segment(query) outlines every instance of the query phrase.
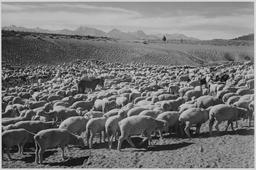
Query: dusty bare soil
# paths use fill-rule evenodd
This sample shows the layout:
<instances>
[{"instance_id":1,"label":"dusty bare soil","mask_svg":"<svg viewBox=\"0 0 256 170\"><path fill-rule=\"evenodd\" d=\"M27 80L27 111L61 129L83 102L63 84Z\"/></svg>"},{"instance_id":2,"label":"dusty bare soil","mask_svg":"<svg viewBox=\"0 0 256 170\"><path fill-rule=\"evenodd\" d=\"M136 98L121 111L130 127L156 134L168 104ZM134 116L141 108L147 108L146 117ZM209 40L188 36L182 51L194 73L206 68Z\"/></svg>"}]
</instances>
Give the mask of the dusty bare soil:
<instances>
[{"instance_id":1,"label":"dusty bare soil","mask_svg":"<svg viewBox=\"0 0 256 170\"><path fill-rule=\"evenodd\" d=\"M117 144L115 143L113 150L107 150L107 143L101 144L95 144L93 149L71 147L69 153L70 159L62 161L61 157L61 153L59 149L48 150L44 155L45 159L44 164L38 165L34 163L34 148L32 147L25 149L25 155L12 154L14 161L8 161L5 153L2 162L2 168L254 168L254 127L249 128L246 123L247 122L239 121L239 127L233 132L231 131L218 133L214 132L213 136L209 138L208 129L208 121L201 128L201 132L200 136L193 136L192 139L183 138L179 138L174 135L165 136L162 144L156 136L153 141L154 145L150 146L147 150L143 148L125 148L120 152L115 149ZM221 125L221 130L224 130L226 123Z\"/></svg>"}]
</instances>

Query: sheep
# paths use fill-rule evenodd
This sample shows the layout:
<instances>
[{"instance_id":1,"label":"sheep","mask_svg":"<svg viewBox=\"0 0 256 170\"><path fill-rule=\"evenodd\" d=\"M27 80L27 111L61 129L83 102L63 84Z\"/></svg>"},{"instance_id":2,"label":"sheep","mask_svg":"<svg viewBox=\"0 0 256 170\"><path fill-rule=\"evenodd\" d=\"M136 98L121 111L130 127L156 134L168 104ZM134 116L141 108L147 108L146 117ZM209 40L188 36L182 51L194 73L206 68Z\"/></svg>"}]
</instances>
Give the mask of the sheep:
<instances>
[{"instance_id":1,"label":"sheep","mask_svg":"<svg viewBox=\"0 0 256 170\"><path fill-rule=\"evenodd\" d=\"M123 96L121 97L116 98L116 103L117 107L122 107L126 105L127 103L128 105L129 99L126 97Z\"/></svg>"},{"instance_id":2,"label":"sheep","mask_svg":"<svg viewBox=\"0 0 256 170\"><path fill-rule=\"evenodd\" d=\"M117 115L120 109L113 109L104 114L105 117L109 117Z\"/></svg>"},{"instance_id":3,"label":"sheep","mask_svg":"<svg viewBox=\"0 0 256 170\"><path fill-rule=\"evenodd\" d=\"M161 113L155 118L158 120L165 120L167 122L166 127L167 129L165 130L169 131L170 134L170 128L174 127L175 128L175 132L178 133L179 125L179 121L178 121L180 113L179 115L179 112L175 111L167 111L162 113ZM162 132L163 131L159 130L160 136L162 139Z\"/></svg>"},{"instance_id":4,"label":"sheep","mask_svg":"<svg viewBox=\"0 0 256 170\"><path fill-rule=\"evenodd\" d=\"M254 90L253 89L241 88L242 89L238 89L236 93L239 95L253 94L254 94Z\"/></svg>"},{"instance_id":5,"label":"sheep","mask_svg":"<svg viewBox=\"0 0 256 170\"><path fill-rule=\"evenodd\" d=\"M81 135L86 129L86 125L89 120L88 118L80 116L75 116L68 118L61 123L59 127L61 129L66 129L70 132L77 135Z\"/></svg>"},{"instance_id":6,"label":"sheep","mask_svg":"<svg viewBox=\"0 0 256 170\"><path fill-rule=\"evenodd\" d=\"M233 121L239 120L241 118L246 118L246 117L248 113L246 109L237 107L231 106L224 104L221 104L213 106L211 110L210 109L209 118L210 119L209 126L209 131L211 136L212 134L212 127L214 123L215 120L217 120L217 122L215 125L216 130L219 132L219 127L218 127L221 122L226 120L228 121L227 124L225 132L226 131L227 131L229 125L231 124L232 131L233 129L234 131L233 126Z\"/></svg>"},{"instance_id":7,"label":"sheep","mask_svg":"<svg viewBox=\"0 0 256 170\"><path fill-rule=\"evenodd\" d=\"M254 98L254 94L247 94L242 96L241 96L239 100L240 101L244 101L248 100L252 101Z\"/></svg>"},{"instance_id":8,"label":"sheep","mask_svg":"<svg viewBox=\"0 0 256 170\"><path fill-rule=\"evenodd\" d=\"M158 101L169 100L175 100L180 96L169 94L162 94L158 96Z\"/></svg>"},{"instance_id":9,"label":"sheep","mask_svg":"<svg viewBox=\"0 0 256 170\"><path fill-rule=\"evenodd\" d=\"M124 108L125 109L122 109L118 111L118 115L113 116L108 118L106 121L105 126L106 133L108 140L108 145L110 150L112 147L112 143L113 139L117 134L118 132L120 135L120 130L118 124L118 122L125 118L126 116L127 118L127 112L128 110Z\"/></svg>"},{"instance_id":10,"label":"sheep","mask_svg":"<svg viewBox=\"0 0 256 170\"><path fill-rule=\"evenodd\" d=\"M179 86L175 85L170 85L168 89L168 92L174 95L178 94L179 92L179 88L180 90Z\"/></svg>"},{"instance_id":11,"label":"sheep","mask_svg":"<svg viewBox=\"0 0 256 170\"><path fill-rule=\"evenodd\" d=\"M48 102L44 101L39 101L35 102L30 102L28 103L28 107L29 109L33 109L38 108L43 106Z\"/></svg>"},{"instance_id":12,"label":"sheep","mask_svg":"<svg viewBox=\"0 0 256 170\"><path fill-rule=\"evenodd\" d=\"M222 91L218 91L216 97L220 99L222 99L225 94L230 93L230 91L228 90L220 90Z\"/></svg>"},{"instance_id":13,"label":"sheep","mask_svg":"<svg viewBox=\"0 0 256 170\"><path fill-rule=\"evenodd\" d=\"M72 101L81 101L89 99L87 98L89 97L85 94L76 94L73 98L74 100ZM63 98L62 100L64 100ZM71 100L72 100L72 99L71 98Z\"/></svg>"},{"instance_id":14,"label":"sheep","mask_svg":"<svg viewBox=\"0 0 256 170\"><path fill-rule=\"evenodd\" d=\"M57 122L58 121L62 121L70 117L75 116L79 116L79 112L78 114L77 110L63 107L57 107L59 108L55 108L54 110L49 112L48 114L51 114L55 116Z\"/></svg>"},{"instance_id":15,"label":"sheep","mask_svg":"<svg viewBox=\"0 0 256 170\"><path fill-rule=\"evenodd\" d=\"M97 111L103 111L101 112L106 113L107 111L111 111L110 110L115 108L116 106L116 101L110 101L106 99L101 100L97 99L94 104L94 105L93 109Z\"/></svg>"},{"instance_id":16,"label":"sheep","mask_svg":"<svg viewBox=\"0 0 256 170\"><path fill-rule=\"evenodd\" d=\"M184 130L186 134L190 139L191 137L190 132L189 130L192 125L196 125L196 134L198 134L200 133L200 129L201 125L209 119L209 112L211 108L210 106L209 108L205 109L196 108L192 108L188 109L180 114L179 119L179 121L183 124L185 124L185 126Z\"/></svg>"},{"instance_id":17,"label":"sheep","mask_svg":"<svg viewBox=\"0 0 256 170\"><path fill-rule=\"evenodd\" d=\"M52 94L48 96L47 101L52 102L50 101L60 100L64 97L54 94Z\"/></svg>"},{"instance_id":18,"label":"sheep","mask_svg":"<svg viewBox=\"0 0 256 170\"><path fill-rule=\"evenodd\" d=\"M196 99L196 106L199 108L203 108L205 109L211 106L218 105L216 104L221 104L223 103L222 100L219 99L219 98L211 96L205 95L207 96L202 96Z\"/></svg>"},{"instance_id":19,"label":"sheep","mask_svg":"<svg viewBox=\"0 0 256 170\"><path fill-rule=\"evenodd\" d=\"M72 109L78 109L76 108L80 107L84 110L89 110L93 107L94 103L94 100L88 100L86 101L77 101L73 103L70 107Z\"/></svg>"},{"instance_id":20,"label":"sheep","mask_svg":"<svg viewBox=\"0 0 256 170\"><path fill-rule=\"evenodd\" d=\"M104 116L104 113L100 111L91 111L93 110L90 111L84 114L86 115L83 115L89 118L93 118L102 117Z\"/></svg>"},{"instance_id":21,"label":"sheep","mask_svg":"<svg viewBox=\"0 0 256 170\"><path fill-rule=\"evenodd\" d=\"M140 116L138 115L134 116L128 117L122 120L118 123L120 129L121 135L118 140L118 147L117 147L120 152L121 149L122 141L127 140L129 144L133 147L135 147L129 136L134 135L142 134L142 133L148 137L141 142L143 142L147 139L148 139L150 143L151 139L151 133L156 130L161 130L165 128L167 123L166 122L166 121L161 120L157 120L151 117L147 116Z\"/></svg>"},{"instance_id":22,"label":"sheep","mask_svg":"<svg viewBox=\"0 0 256 170\"><path fill-rule=\"evenodd\" d=\"M23 101L22 98L18 97L14 97L12 101L12 104L19 104L24 105L25 103L24 99Z\"/></svg>"},{"instance_id":23,"label":"sheep","mask_svg":"<svg viewBox=\"0 0 256 170\"><path fill-rule=\"evenodd\" d=\"M158 110L145 110L141 112L140 111L139 116L149 116L155 118L162 112Z\"/></svg>"},{"instance_id":24,"label":"sheep","mask_svg":"<svg viewBox=\"0 0 256 170\"><path fill-rule=\"evenodd\" d=\"M6 119L4 119L6 120L2 119L2 125L5 126L9 125L10 124L14 124L20 121L31 120L32 117L35 116L36 113L32 110L27 110L24 116L22 117L18 117Z\"/></svg>"},{"instance_id":25,"label":"sheep","mask_svg":"<svg viewBox=\"0 0 256 170\"><path fill-rule=\"evenodd\" d=\"M226 102L227 105L231 105L236 102L239 101L239 100L241 96L233 96L229 98Z\"/></svg>"},{"instance_id":26,"label":"sheep","mask_svg":"<svg viewBox=\"0 0 256 170\"><path fill-rule=\"evenodd\" d=\"M135 99L136 98L141 96L141 93L138 92L138 93L133 92L129 94L129 102L133 102Z\"/></svg>"},{"instance_id":27,"label":"sheep","mask_svg":"<svg viewBox=\"0 0 256 170\"><path fill-rule=\"evenodd\" d=\"M53 128L57 128L57 126L56 122L52 121L47 122L35 121L22 121L18 122L14 124L9 125L4 128L4 130L19 129L24 129L32 133L37 133L42 130Z\"/></svg>"},{"instance_id":28,"label":"sheep","mask_svg":"<svg viewBox=\"0 0 256 170\"><path fill-rule=\"evenodd\" d=\"M183 97L187 91L191 90L194 88L192 87L182 87L184 88L180 88L178 92L179 92L181 98L182 97Z\"/></svg>"},{"instance_id":29,"label":"sheep","mask_svg":"<svg viewBox=\"0 0 256 170\"><path fill-rule=\"evenodd\" d=\"M143 97L139 97L135 98L134 103L135 104L137 104L139 101L144 100L147 98L145 97L141 96Z\"/></svg>"},{"instance_id":30,"label":"sheep","mask_svg":"<svg viewBox=\"0 0 256 170\"><path fill-rule=\"evenodd\" d=\"M9 160L13 160L12 159L10 155L9 148L10 148L15 145L18 145L19 151L17 151L21 154L23 154L23 150L24 146L27 142L33 141L34 134L24 129L13 129L11 130L7 130L2 133L2 146L6 148L6 152L9 159Z\"/></svg>"},{"instance_id":31,"label":"sheep","mask_svg":"<svg viewBox=\"0 0 256 170\"><path fill-rule=\"evenodd\" d=\"M2 118L12 117L16 117L19 116L20 113L19 112L17 108L12 106L13 107L10 107L6 108L4 113L2 113Z\"/></svg>"},{"instance_id":32,"label":"sheep","mask_svg":"<svg viewBox=\"0 0 256 170\"><path fill-rule=\"evenodd\" d=\"M252 114L253 113L249 112L250 111L249 106L250 105L252 101L248 100L244 100L246 101L238 101L234 103L233 102L233 106L234 106L246 109L248 110L248 123L248 127L251 127Z\"/></svg>"},{"instance_id":33,"label":"sheep","mask_svg":"<svg viewBox=\"0 0 256 170\"><path fill-rule=\"evenodd\" d=\"M181 113L190 108L196 108L196 103L187 103L187 102L183 104L178 107L179 113Z\"/></svg>"},{"instance_id":34,"label":"sheep","mask_svg":"<svg viewBox=\"0 0 256 170\"><path fill-rule=\"evenodd\" d=\"M161 108L165 111L178 111L178 107L185 102L184 98L180 97L178 99L174 100L169 100L165 101L161 104Z\"/></svg>"},{"instance_id":35,"label":"sheep","mask_svg":"<svg viewBox=\"0 0 256 170\"><path fill-rule=\"evenodd\" d=\"M43 155L45 151L45 150L49 148L60 147L62 151L62 157L65 161L64 150L67 145L75 145L84 146L84 142L82 137L74 135L67 130L65 129L47 129L39 132L34 136L35 146L36 144L35 157L35 163L43 164Z\"/></svg>"},{"instance_id":36,"label":"sheep","mask_svg":"<svg viewBox=\"0 0 256 170\"><path fill-rule=\"evenodd\" d=\"M232 92L230 93L225 93L227 94L223 95L222 100L225 104L229 98L233 96L240 96L237 94Z\"/></svg>"},{"instance_id":37,"label":"sheep","mask_svg":"<svg viewBox=\"0 0 256 170\"><path fill-rule=\"evenodd\" d=\"M96 133L100 133L100 136L99 143L101 143L102 135L102 130L104 135L103 139L105 143L105 123L107 119L106 117L100 117L98 118L93 118L88 121L86 127L86 131L85 133L87 141L87 146L88 144L90 149L91 149L93 144L93 139Z\"/></svg>"},{"instance_id":38,"label":"sheep","mask_svg":"<svg viewBox=\"0 0 256 170\"><path fill-rule=\"evenodd\" d=\"M247 81L246 84L249 89L254 89L254 79L251 79Z\"/></svg>"},{"instance_id":39,"label":"sheep","mask_svg":"<svg viewBox=\"0 0 256 170\"><path fill-rule=\"evenodd\" d=\"M142 107L136 107L131 109L130 109L127 114L128 117L135 116L133 115L138 115L140 113L145 110L150 110Z\"/></svg>"},{"instance_id":40,"label":"sheep","mask_svg":"<svg viewBox=\"0 0 256 170\"><path fill-rule=\"evenodd\" d=\"M188 101L192 99L192 97L198 98L198 97L202 96L202 90L196 90L192 89L194 90L190 90L185 93L183 97L187 100L185 101Z\"/></svg>"}]
</instances>

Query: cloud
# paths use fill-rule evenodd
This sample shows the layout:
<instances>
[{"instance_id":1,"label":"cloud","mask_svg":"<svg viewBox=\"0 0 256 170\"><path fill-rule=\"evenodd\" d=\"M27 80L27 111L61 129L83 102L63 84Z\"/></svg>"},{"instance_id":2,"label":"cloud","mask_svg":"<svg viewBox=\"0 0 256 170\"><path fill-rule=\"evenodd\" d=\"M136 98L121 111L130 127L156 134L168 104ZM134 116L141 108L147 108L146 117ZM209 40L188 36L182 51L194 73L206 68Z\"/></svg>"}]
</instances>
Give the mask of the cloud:
<instances>
[{"instance_id":1,"label":"cloud","mask_svg":"<svg viewBox=\"0 0 256 170\"><path fill-rule=\"evenodd\" d=\"M39 27L49 29L64 29L62 28L74 29L82 25L91 26L107 31L113 28L117 28L126 31L134 31L140 29L144 30L147 33L185 33L190 36L197 36L202 39L221 38L232 38L232 37L253 32L254 24L253 8L251 8L248 4L237 6L232 6L232 4L215 5L211 6L204 3L192 3L192 6L179 4L179 6L175 5L171 6L172 2L165 5L161 3L155 3L144 5L141 3L132 3L135 5L130 4L129 8L122 4L114 5L110 3L101 4L101 6L96 3L2 3L2 25L14 25L28 27Z\"/></svg>"}]
</instances>

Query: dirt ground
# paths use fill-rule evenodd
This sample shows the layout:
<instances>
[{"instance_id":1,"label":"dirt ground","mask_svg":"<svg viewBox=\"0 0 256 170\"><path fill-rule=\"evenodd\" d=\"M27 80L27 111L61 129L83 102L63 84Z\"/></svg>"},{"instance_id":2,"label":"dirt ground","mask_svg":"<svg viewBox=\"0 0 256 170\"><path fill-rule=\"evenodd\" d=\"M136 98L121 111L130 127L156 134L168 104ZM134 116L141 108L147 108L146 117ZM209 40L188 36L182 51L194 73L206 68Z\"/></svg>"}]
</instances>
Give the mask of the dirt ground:
<instances>
[{"instance_id":1,"label":"dirt ground","mask_svg":"<svg viewBox=\"0 0 256 170\"><path fill-rule=\"evenodd\" d=\"M69 154L70 158L62 162L60 149L55 149L49 150L44 154L45 162L41 165L34 164L34 147L24 149L26 154L22 156L16 153L12 153L12 155L15 160L9 162L5 153L2 162L2 168L254 168L254 127L248 128L246 123L241 121L237 130L233 132L231 131L218 133L215 131L212 137L209 137L208 130L208 121L202 126L200 136L193 136L192 139L184 138L178 138L173 135L165 136L162 144L158 138L154 138L152 147L151 145L148 150L141 148L125 148L120 152L116 150L116 141L114 144L113 150L107 150L107 143L101 144L95 144L93 149L89 150L88 148L77 148L71 147ZM221 130L223 130L226 123L221 125Z\"/></svg>"}]
</instances>

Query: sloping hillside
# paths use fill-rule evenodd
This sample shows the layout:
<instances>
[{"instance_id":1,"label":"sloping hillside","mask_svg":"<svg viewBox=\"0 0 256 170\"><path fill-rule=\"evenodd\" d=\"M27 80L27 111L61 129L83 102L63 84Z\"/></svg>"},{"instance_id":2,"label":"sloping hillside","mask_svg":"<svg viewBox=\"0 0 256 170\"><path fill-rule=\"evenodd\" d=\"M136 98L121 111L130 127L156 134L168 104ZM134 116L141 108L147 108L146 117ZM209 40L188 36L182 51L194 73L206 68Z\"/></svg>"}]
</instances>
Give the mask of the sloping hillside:
<instances>
[{"instance_id":1,"label":"sloping hillside","mask_svg":"<svg viewBox=\"0 0 256 170\"><path fill-rule=\"evenodd\" d=\"M159 43L157 44L148 44L127 42L115 41L117 40L101 37L94 37L58 35L33 33L9 32L4 31L2 34L2 61L12 64L54 64L72 61L76 59L96 59L109 62L134 63L142 63L168 65L190 65L197 66L202 64L206 64L210 62L217 62L230 61L230 58L225 58L225 50L231 55L231 59L235 61L240 60L245 60L253 58L253 48L249 47L233 47L229 48L225 47L223 48L211 46L198 45L168 44ZM248 59L240 57L240 53ZM214 49L212 53L210 49Z\"/></svg>"},{"instance_id":2,"label":"sloping hillside","mask_svg":"<svg viewBox=\"0 0 256 170\"><path fill-rule=\"evenodd\" d=\"M241 40L254 41L254 34L252 34L254 33L250 34L238 37L233 39L234 40Z\"/></svg>"}]
</instances>

